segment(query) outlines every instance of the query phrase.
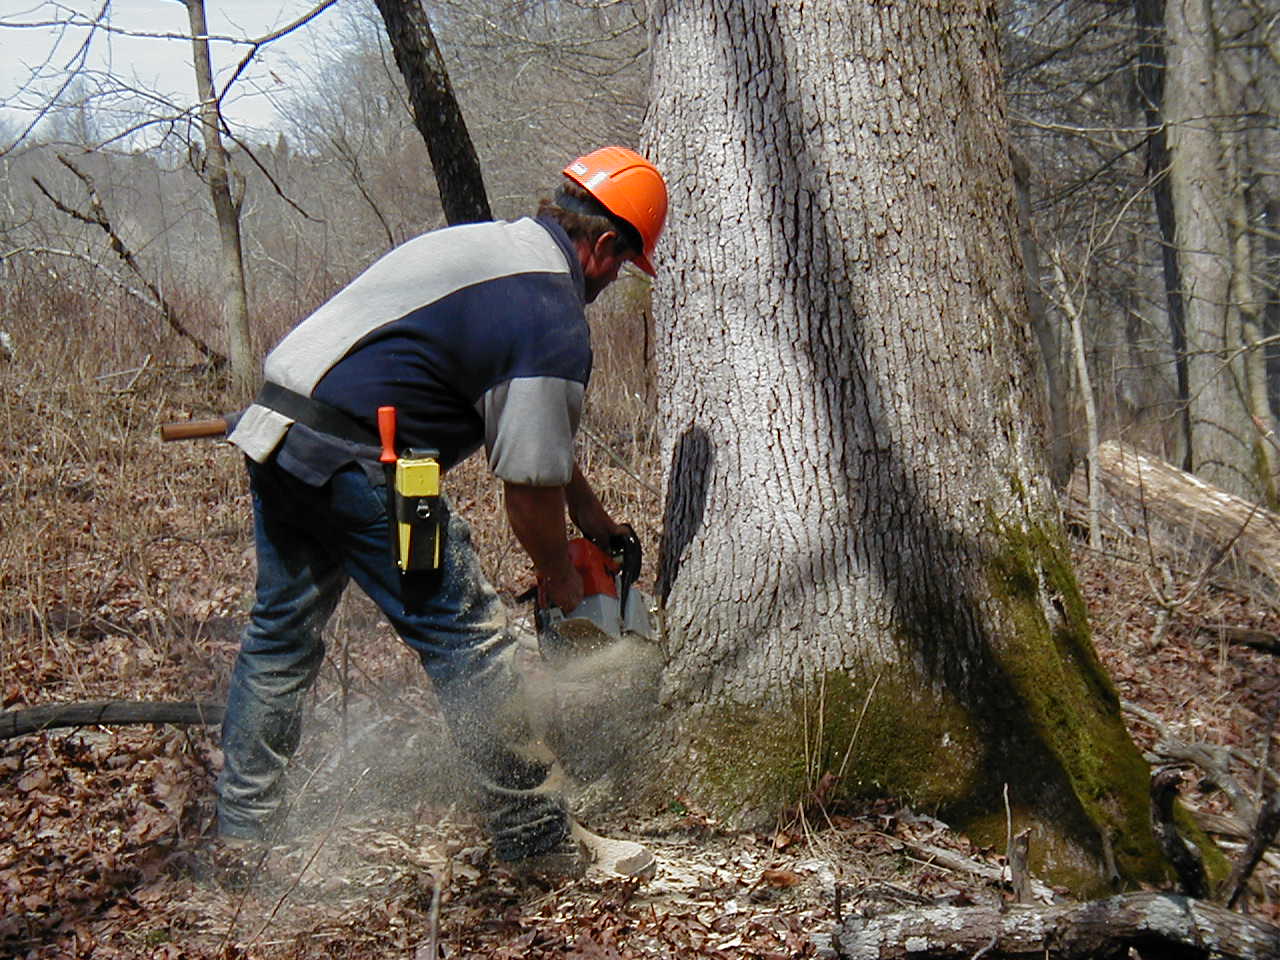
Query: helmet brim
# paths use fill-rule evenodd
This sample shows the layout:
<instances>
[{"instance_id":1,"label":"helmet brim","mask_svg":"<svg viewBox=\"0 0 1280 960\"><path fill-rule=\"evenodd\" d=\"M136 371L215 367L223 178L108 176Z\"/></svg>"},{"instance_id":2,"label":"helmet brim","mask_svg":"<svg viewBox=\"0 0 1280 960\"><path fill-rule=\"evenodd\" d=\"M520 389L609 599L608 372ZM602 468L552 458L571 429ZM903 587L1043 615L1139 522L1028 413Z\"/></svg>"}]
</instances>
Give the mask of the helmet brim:
<instances>
[{"instance_id":1,"label":"helmet brim","mask_svg":"<svg viewBox=\"0 0 1280 960\"><path fill-rule=\"evenodd\" d=\"M639 253L632 258L632 262L644 272L652 277L656 277L656 271L650 260L643 253Z\"/></svg>"}]
</instances>

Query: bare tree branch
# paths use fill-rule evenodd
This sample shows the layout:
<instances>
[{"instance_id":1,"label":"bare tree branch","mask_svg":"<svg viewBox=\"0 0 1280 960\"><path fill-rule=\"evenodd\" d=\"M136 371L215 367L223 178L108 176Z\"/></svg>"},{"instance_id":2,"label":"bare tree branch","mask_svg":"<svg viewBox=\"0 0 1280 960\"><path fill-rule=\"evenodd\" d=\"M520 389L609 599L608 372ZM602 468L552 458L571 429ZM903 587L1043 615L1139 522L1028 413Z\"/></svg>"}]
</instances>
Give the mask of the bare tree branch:
<instances>
[{"instance_id":1,"label":"bare tree branch","mask_svg":"<svg viewBox=\"0 0 1280 960\"><path fill-rule=\"evenodd\" d=\"M83 67L97 27L96 21L101 19L109 7L111 0L104 0L95 20L95 24L89 28L89 32L63 69L64 75L62 83L12 144L6 145L0 144L0 156L4 156L26 140L32 131L57 105L61 97L72 84Z\"/></svg>"}]
</instances>

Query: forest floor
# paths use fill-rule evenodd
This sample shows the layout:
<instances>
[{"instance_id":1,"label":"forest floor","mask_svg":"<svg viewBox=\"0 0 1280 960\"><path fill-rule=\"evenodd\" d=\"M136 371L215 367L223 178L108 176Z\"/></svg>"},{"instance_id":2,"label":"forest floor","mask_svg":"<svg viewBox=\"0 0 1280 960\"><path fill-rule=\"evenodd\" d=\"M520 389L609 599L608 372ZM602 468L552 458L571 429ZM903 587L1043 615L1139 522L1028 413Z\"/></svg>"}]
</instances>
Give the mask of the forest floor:
<instances>
[{"instance_id":1,"label":"forest floor","mask_svg":"<svg viewBox=\"0 0 1280 960\"><path fill-rule=\"evenodd\" d=\"M781 958L817 956L813 935L830 932L839 915L874 905L997 903L1010 895L1000 881L940 861L928 848L950 850L978 867L1001 868L1004 850L979 849L944 823L887 801L839 812L814 810L764 833L726 830L673 788L664 808L627 822L591 818L594 829L643 841L659 855L660 871L650 883L579 881L551 884L517 879L493 863L443 744L443 728L418 666L365 602L352 598L335 617L329 657L308 709L306 737L290 776L292 805L281 837L243 883L212 855L212 787L220 761L213 729L201 727L99 727L49 732L0 742L0 955L36 958L428 958L434 934L442 957ZM180 397L158 395L149 408L107 396L97 410L106 425L93 435L51 429L38 458L25 451L0 477L0 517L8 526L0 548L0 692L4 709L92 699L222 699L252 578L247 496L233 454L216 444L172 446L162 472L120 452L120 437L153 437L154 424L193 413ZM1174 588L1190 595L1161 627L1146 566L1077 547L1077 570L1093 617L1096 645L1123 698L1148 712L1148 720L1126 715L1137 744L1149 750L1157 739L1153 715L1179 740L1238 748L1232 772L1247 788L1256 785L1247 758L1257 756L1280 694L1280 661L1274 653L1227 641L1224 623L1280 637L1280 610L1173 572ZM489 539L485 562L508 595L528 581L481 476L461 473L459 505ZM598 461L587 470L604 475L617 516L657 518L652 488ZM1254 914L1280 921L1280 869L1264 861L1247 899ZM1191 769L1182 791L1186 806L1209 813L1230 813L1220 787ZM53 399L11 383L9 414L56 419ZM656 543L655 519L640 529L646 543Z\"/></svg>"},{"instance_id":2,"label":"forest floor","mask_svg":"<svg viewBox=\"0 0 1280 960\"><path fill-rule=\"evenodd\" d=\"M831 931L838 913L869 904L988 903L1008 896L1001 884L936 863L918 844L942 847L989 866L1003 865L1002 850L977 849L938 821L887 802L786 826L770 834L728 832L672 795L670 807L641 822L592 824L645 841L660 857L660 873L649 883L577 881L554 885L519 880L491 863L482 832L450 796L419 781L440 730L420 718L432 708L425 695L401 691L391 704L348 705L345 753L332 747L345 736L334 704L318 705L306 747L292 827L261 863L246 890L214 865L210 843L210 794L218 755L210 731L190 728L116 728L54 733L9 741L0 753L0 896L7 906L0 922L0 953L34 957L427 957L433 893L440 884L438 934L443 957L799 957L817 955L811 936ZM1263 614L1245 598L1211 590L1177 618L1156 651L1148 648L1154 620L1143 577L1081 550L1078 564L1096 624L1098 647L1125 699L1147 708L1188 739L1254 750L1280 683L1280 663L1273 654L1215 641L1203 626L1232 622L1280 635L1280 616ZM1252 898L1254 913L1280 920L1280 872L1264 863ZM226 661L235 642L229 626L211 623L202 637L209 659ZM1221 809L1224 798L1211 784L1188 782L1184 800L1193 807ZM79 669L111 669L112 644L99 637ZM1140 746L1152 744L1152 728L1135 720L1131 729Z\"/></svg>"}]
</instances>

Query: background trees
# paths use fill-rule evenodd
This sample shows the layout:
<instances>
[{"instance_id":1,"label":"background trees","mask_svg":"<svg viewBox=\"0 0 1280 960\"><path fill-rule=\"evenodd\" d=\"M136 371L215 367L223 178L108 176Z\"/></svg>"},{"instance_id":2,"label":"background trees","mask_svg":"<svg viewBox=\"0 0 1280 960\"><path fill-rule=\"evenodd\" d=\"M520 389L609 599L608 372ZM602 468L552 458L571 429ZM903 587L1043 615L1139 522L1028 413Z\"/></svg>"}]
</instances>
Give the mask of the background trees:
<instances>
[{"instance_id":1,"label":"background trees","mask_svg":"<svg viewBox=\"0 0 1280 960\"><path fill-rule=\"evenodd\" d=\"M1280 311L1276 294L1275 155L1280 65L1264 7L1249 0L1177 7L1174 28L1189 11L1206 10L1203 28L1170 30L1165 1L1019 0L1004 7L1001 45L1016 149L1026 162L1027 249L1037 262L1030 279L1047 370L1059 482L1087 448L1080 374L1062 304L1073 302L1080 320L1102 439L1121 436L1235 489L1267 499L1276 465L1252 418L1271 428L1280 399ZM370 4L343 4L301 28L316 52L307 80L280 86L263 70L253 83L272 90L284 121L276 131L229 128L232 182L244 184L241 217L256 352L280 332L263 316L295 316L388 246L441 221L439 206L379 17ZM645 96L646 8L638 2L437 3L428 8L480 156L496 215L510 216L528 209L563 156L603 139L636 142ZM26 172L36 164L58 183L49 152L74 146L96 154L89 164L107 207L149 271L199 304L218 280L210 250L219 249L195 179L210 169L192 100L179 104L72 57L56 103L34 102L34 91L19 95L39 111L15 116L13 136L27 132L9 157L7 249L63 249L59 235L100 267L59 266L65 277L119 267L102 247L81 245L91 232L61 216L31 190ZM225 338L202 316L190 322L225 352ZM25 270L30 253L9 259L9 270ZM1200 224L1189 210L1221 211ZM1205 99L1187 104L1184 88ZM231 104L246 79L226 93Z\"/></svg>"},{"instance_id":2,"label":"background trees","mask_svg":"<svg viewBox=\"0 0 1280 960\"><path fill-rule=\"evenodd\" d=\"M290 323L391 245L444 222L430 168L380 17L372 3L345 4L304 25L313 51L308 72L271 94L285 120L280 130L256 131L231 122L222 128L228 151L228 196L238 203L255 350L259 355ZM127 272L93 231L57 212L29 183L34 171L60 189L64 175L53 154L93 152L88 165L113 222L148 274L181 299L191 298L189 323L225 354L228 345L212 314L220 303L216 224L197 183L212 169L195 98L180 104L72 59L56 102L40 104L40 123L15 129L16 143L0 144L11 167L7 186L12 216L1 222L9 270L43 272L50 257L69 283L88 285L93 274ZM527 212L553 183L564 157L586 149L600 137L634 142L643 100L644 30L635 3L510 4L496 1L482 4L437 3L428 8L475 140L497 216L514 216ZM224 90L233 70L262 37L240 37L229 58L225 41L214 46L216 86L224 103L233 103L245 79ZM7 105L32 100L30 93L14 94ZM76 264L53 251L74 249ZM273 84L265 70L259 85Z\"/></svg>"},{"instance_id":3,"label":"background trees","mask_svg":"<svg viewBox=\"0 0 1280 960\"><path fill-rule=\"evenodd\" d=\"M1128 438L1233 490L1270 502L1274 495L1274 448L1262 441L1252 418L1259 418L1264 432L1274 427L1278 401L1265 355L1274 329L1275 266L1267 248L1266 208L1276 186L1265 148L1275 135L1277 74L1266 14L1254 3L1171 3L1143 0L1127 5L1084 1L1059 4L1014 3L1004 21L1004 50L1015 142L1030 160L1033 220L1038 250L1059 256L1069 288L1059 292L1048 281L1051 257L1042 255L1042 288L1059 304L1068 295L1078 300L1104 433ZM1060 335L1057 358L1069 383L1076 378ZM1082 406L1077 386L1058 402Z\"/></svg>"}]
</instances>

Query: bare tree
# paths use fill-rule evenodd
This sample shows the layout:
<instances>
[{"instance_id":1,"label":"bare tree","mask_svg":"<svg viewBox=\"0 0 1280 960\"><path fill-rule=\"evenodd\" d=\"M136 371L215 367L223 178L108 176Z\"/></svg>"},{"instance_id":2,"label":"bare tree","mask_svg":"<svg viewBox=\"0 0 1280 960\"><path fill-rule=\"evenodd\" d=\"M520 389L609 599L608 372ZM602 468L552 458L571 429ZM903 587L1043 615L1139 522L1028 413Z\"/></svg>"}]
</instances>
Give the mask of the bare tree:
<instances>
[{"instance_id":1,"label":"bare tree","mask_svg":"<svg viewBox=\"0 0 1280 960\"><path fill-rule=\"evenodd\" d=\"M335 1L326 0L297 20L263 36L248 38L216 38L240 43L248 50L220 88L215 86L203 0L181 0L189 13L187 33L131 32L112 24L107 2L93 15L54 5L50 20L1 23L4 28L54 27L64 31L83 30L84 38L71 57L58 64L51 59L36 69L11 102L31 108L33 120L5 147L11 151L30 142L35 135L59 134L59 125L84 149L107 157L110 145L123 143L130 149L119 159L122 167L153 150L157 155L169 152L172 141L198 126L201 139L184 145L193 166L205 180L214 207L221 292L218 296L232 377L242 390L252 377L254 364L251 347L247 284L243 259L240 218L245 183L226 144L229 139L247 167L254 165L254 155L225 122L221 105L262 48L306 24ZM89 50L97 37L116 34L147 38L157 43L182 39L191 44L199 103L193 108L172 102L160 92L136 88L122 76L90 66ZM120 236L127 232L120 223Z\"/></svg>"},{"instance_id":2,"label":"bare tree","mask_svg":"<svg viewBox=\"0 0 1280 960\"><path fill-rule=\"evenodd\" d=\"M246 390L256 374L250 342L248 299L240 230L240 210L243 195L234 196L229 158L223 144L220 129L222 122L214 83L203 0L181 0L187 8L190 20L194 68L204 149L203 165L213 203L219 234L219 260L221 264L222 293L221 304L223 327L227 339L230 374L237 386Z\"/></svg>"},{"instance_id":3,"label":"bare tree","mask_svg":"<svg viewBox=\"0 0 1280 960\"><path fill-rule=\"evenodd\" d=\"M409 92L416 124L428 147L447 221L452 224L492 219L479 161L453 91L442 55L420 0L376 0Z\"/></svg>"},{"instance_id":4,"label":"bare tree","mask_svg":"<svg viewBox=\"0 0 1280 960\"><path fill-rule=\"evenodd\" d=\"M1212 482L1238 494L1255 492L1253 437L1246 401L1240 320L1231 300L1230 190L1221 119L1223 112L1216 86L1217 63L1215 29L1207 4L1178 0L1166 4L1167 52L1164 113L1169 133L1169 174L1176 221L1176 237L1186 318L1194 470Z\"/></svg>"}]
</instances>

